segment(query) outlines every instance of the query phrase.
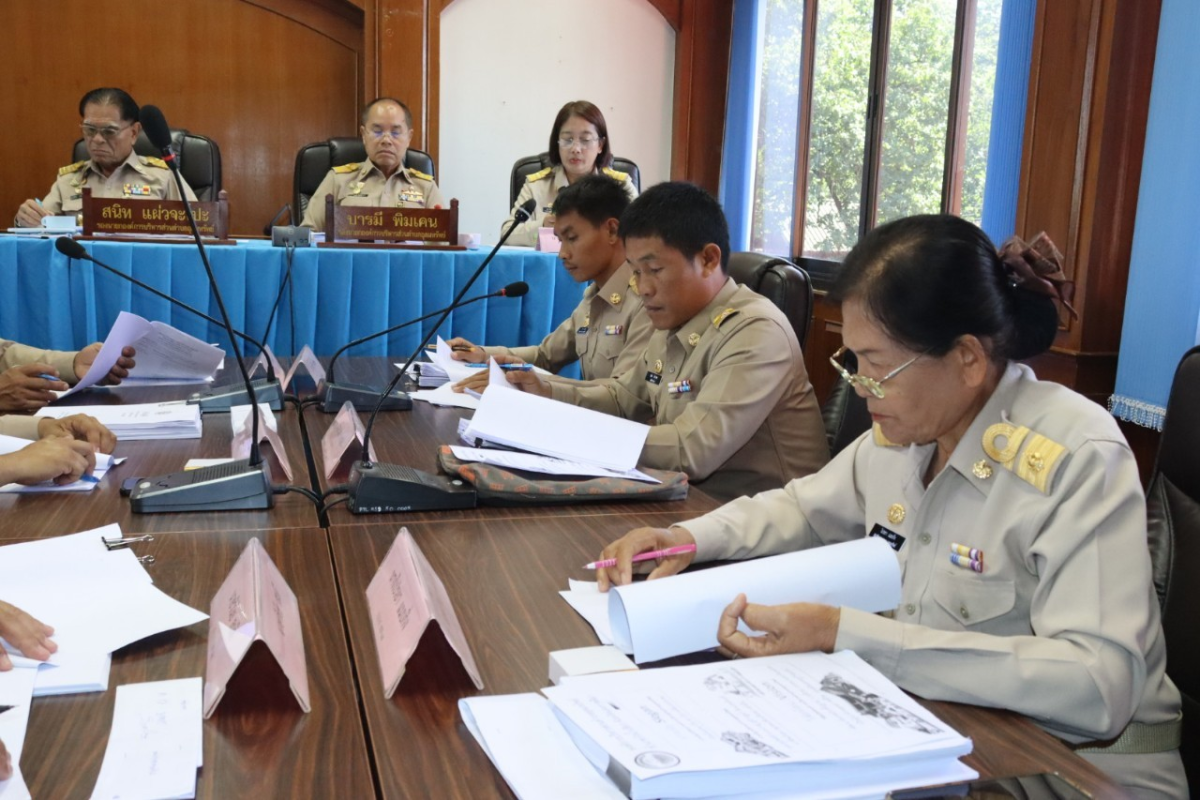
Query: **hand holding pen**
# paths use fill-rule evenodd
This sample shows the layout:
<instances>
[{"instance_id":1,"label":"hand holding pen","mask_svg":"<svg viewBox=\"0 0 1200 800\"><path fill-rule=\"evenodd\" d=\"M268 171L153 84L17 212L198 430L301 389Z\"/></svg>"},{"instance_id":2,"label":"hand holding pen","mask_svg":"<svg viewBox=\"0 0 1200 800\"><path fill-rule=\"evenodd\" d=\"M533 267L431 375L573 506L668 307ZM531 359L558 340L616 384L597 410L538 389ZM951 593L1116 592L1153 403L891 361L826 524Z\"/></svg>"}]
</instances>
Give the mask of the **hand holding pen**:
<instances>
[{"instance_id":1,"label":"hand holding pen","mask_svg":"<svg viewBox=\"0 0 1200 800\"><path fill-rule=\"evenodd\" d=\"M613 564L598 567L596 573L598 589L605 593L612 585L624 585L631 582L634 574L648 574L648 579L652 580L681 572L691 564L695 556L696 543L690 532L678 525L668 529L646 527L634 529L605 547L597 564Z\"/></svg>"}]
</instances>

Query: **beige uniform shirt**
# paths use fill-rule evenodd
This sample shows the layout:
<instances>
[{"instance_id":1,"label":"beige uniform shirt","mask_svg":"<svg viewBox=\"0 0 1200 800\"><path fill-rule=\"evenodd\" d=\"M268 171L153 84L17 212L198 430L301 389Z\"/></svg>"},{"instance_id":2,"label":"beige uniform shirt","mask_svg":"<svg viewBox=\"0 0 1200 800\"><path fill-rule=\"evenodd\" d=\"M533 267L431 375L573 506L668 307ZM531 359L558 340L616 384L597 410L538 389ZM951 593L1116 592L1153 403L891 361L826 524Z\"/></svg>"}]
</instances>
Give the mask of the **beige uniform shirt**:
<instances>
[{"instance_id":1,"label":"beige uniform shirt","mask_svg":"<svg viewBox=\"0 0 1200 800\"><path fill-rule=\"evenodd\" d=\"M554 398L653 425L639 463L654 468L683 471L702 490L723 499L779 487L794 478L812 473L828 462L827 443L819 411L794 332L786 317L769 301L730 279L706 308L678 329L654 331L637 367L620 377L587 384L561 381L551 383Z\"/></svg>"},{"instance_id":2,"label":"beige uniform shirt","mask_svg":"<svg viewBox=\"0 0 1200 800\"><path fill-rule=\"evenodd\" d=\"M73 385L78 381L74 368L74 359L78 351L65 351L43 350L9 340L0 339L0 373L12 367L33 363L41 363L55 367L60 377L66 382ZM30 439L38 439L37 427L38 419L32 416L16 415L0 415L0 434Z\"/></svg>"},{"instance_id":3,"label":"beige uniform shirt","mask_svg":"<svg viewBox=\"0 0 1200 800\"><path fill-rule=\"evenodd\" d=\"M509 354L556 374L569 364L579 361L583 380L617 378L636 368L654 329L643 308L641 298L637 295L630 265L626 261L603 286L591 285L585 290L582 300L569 317L538 345L515 347L490 346L483 349L490 355Z\"/></svg>"},{"instance_id":4,"label":"beige uniform shirt","mask_svg":"<svg viewBox=\"0 0 1200 800\"><path fill-rule=\"evenodd\" d=\"M1038 381L1028 366L1010 365L996 390L963 437L944 470L925 488L922 479L936 446L896 447L869 431L816 474L754 498L742 498L683 526L697 538L697 560L743 559L861 538L878 526L904 538L893 542L902 569L902 599L892 618L843 608L836 648L853 650L906 690L927 698L1006 708L1028 715L1053 733L1072 742L1106 740L1120 735L1128 722L1157 723L1171 720L1180 712L1180 694L1164 673L1166 654L1147 548L1145 504L1135 459L1112 417L1102 407L1057 384ZM1087 756L1127 785L1153 785L1160 775L1167 797L1182 778L1177 753ZM982 574L950 563L951 543L983 552Z\"/></svg>"},{"instance_id":5,"label":"beige uniform shirt","mask_svg":"<svg viewBox=\"0 0 1200 800\"><path fill-rule=\"evenodd\" d=\"M301 225L323 231L326 220L326 196L332 194L336 205L355 206L419 208L447 207L433 177L425 173L402 166L388 178L369 160L364 162L347 164L331 169L311 197Z\"/></svg>"},{"instance_id":6,"label":"beige uniform shirt","mask_svg":"<svg viewBox=\"0 0 1200 800\"><path fill-rule=\"evenodd\" d=\"M46 197L42 199L42 206L50 215L75 214L82 212L82 192L85 187L91 189L94 198L134 198L180 200L178 188L169 168L161 159L141 156L131 151L131 155L106 178L90 160L78 162L61 168L57 178ZM196 197L184 180L187 199L195 202Z\"/></svg>"},{"instance_id":7,"label":"beige uniform shirt","mask_svg":"<svg viewBox=\"0 0 1200 800\"><path fill-rule=\"evenodd\" d=\"M569 184L564 168L560 165L541 170L528 176L507 218L500 228L501 234L514 222L516 211L531 198L536 199L536 206L533 213L528 220L518 225L506 242L509 245L532 246L536 244L539 230L545 217L552 212L553 204L560 190ZM631 200L637 197L638 191L627 173L604 167L600 172L620 182Z\"/></svg>"}]
</instances>

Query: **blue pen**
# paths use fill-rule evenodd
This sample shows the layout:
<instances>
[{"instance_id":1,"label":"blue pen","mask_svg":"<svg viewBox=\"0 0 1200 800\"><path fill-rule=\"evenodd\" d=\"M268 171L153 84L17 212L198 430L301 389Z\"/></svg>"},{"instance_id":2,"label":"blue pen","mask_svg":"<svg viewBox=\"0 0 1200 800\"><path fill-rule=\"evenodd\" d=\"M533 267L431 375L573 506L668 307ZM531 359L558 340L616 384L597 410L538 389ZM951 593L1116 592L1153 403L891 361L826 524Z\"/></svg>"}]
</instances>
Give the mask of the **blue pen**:
<instances>
[{"instance_id":1,"label":"blue pen","mask_svg":"<svg viewBox=\"0 0 1200 800\"><path fill-rule=\"evenodd\" d=\"M533 366L529 364L500 364L499 366L502 370L509 371L528 371L532 370ZM490 365L481 363L470 363L465 365L470 368L479 369L486 369Z\"/></svg>"},{"instance_id":2,"label":"blue pen","mask_svg":"<svg viewBox=\"0 0 1200 800\"><path fill-rule=\"evenodd\" d=\"M56 382L60 382L61 378L48 374L42 373L35 376L46 380Z\"/></svg>"},{"instance_id":3,"label":"blue pen","mask_svg":"<svg viewBox=\"0 0 1200 800\"><path fill-rule=\"evenodd\" d=\"M99 482L101 479L92 474L85 474L81 475L79 480L94 484Z\"/></svg>"}]
</instances>

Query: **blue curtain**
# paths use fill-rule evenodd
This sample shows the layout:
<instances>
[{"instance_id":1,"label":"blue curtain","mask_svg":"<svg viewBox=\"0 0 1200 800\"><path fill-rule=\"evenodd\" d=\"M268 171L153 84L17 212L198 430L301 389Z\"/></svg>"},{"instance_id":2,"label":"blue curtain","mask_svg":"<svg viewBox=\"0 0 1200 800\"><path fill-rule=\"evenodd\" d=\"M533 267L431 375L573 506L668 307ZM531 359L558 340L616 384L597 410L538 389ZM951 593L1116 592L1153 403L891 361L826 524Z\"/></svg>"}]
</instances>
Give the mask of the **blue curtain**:
<instances>
[{"instance_id":1,"label":"blue curtain","mask_svg":"<svg viewBox=\"0 0 1200 800\"><path fill-rule=\"evenodd\" d=\"M753 170L755 150L755 128L757 97L757 75L760 31L759 16L761 0L734 0L729 83L719 198L729 224L732 250L739 251L748 249L751 224Z\"/></svg>"},{"instance_id":2,"label":"blue curtain","mask_svg":"<svg viewBox=\"0 0 1200 800\"><path fill-rule=\"evenodd\" d=\"M1036 0L1004 0L1002 9L983 205L981 227L997 245L1014 234L1030 66L1032 54Z\"/></svg>"},{"instance_id":3,"label":"blue curtain","mask_svg":"<svg viewBox=\"0 0 1200 800\"><path fill-rule=\"evenodd\" d=\"M1115 392L1109 403L1114 415L1146 427L1161 429L1174 371L1183 353L1197 343L1197 322L1200 311L1200 227L1195 219L1200 202L1200 108L1195 91L1200 82L1200 5L1194 0L1164 0L1160 21L1148 123Z\"/></svg>"}]
</instances>

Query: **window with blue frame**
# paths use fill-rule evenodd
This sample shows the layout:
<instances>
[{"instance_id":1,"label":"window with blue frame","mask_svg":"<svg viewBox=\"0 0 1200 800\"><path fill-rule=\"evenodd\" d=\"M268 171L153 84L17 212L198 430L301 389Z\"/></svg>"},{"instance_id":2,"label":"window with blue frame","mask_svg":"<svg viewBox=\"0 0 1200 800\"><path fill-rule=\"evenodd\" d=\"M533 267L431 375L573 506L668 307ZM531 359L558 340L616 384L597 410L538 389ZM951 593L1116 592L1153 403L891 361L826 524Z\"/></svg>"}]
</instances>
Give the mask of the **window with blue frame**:
<instances>
[{"instance_id":1,"label":"window with blue frame","mask_svg":"<svg viewBox=\"0 0 1200 800\"><path fill-rule=\"evenodd\" d=\"M735 10L734 57L723 193L739 248L803 258L808 265L825 261L833 267L868 229L892 219L918 213L954 213L983 225L985 198L992 209L1012 205L997 225L984 225L994 236L1015 213L1015 187L1032 30L1033 0L738 0ZM988 178L1001 170L1013 188L1011 199L988 190ZM1016 143L995 136L993 113L1006 115L1000 132ZM1009 33L1002 42L1002 10ZM741 148L740 157L731 158L729 148ZM1013 26L1014 18L1027 18L1027 24Z\"/></svg>"}]
</instances>

